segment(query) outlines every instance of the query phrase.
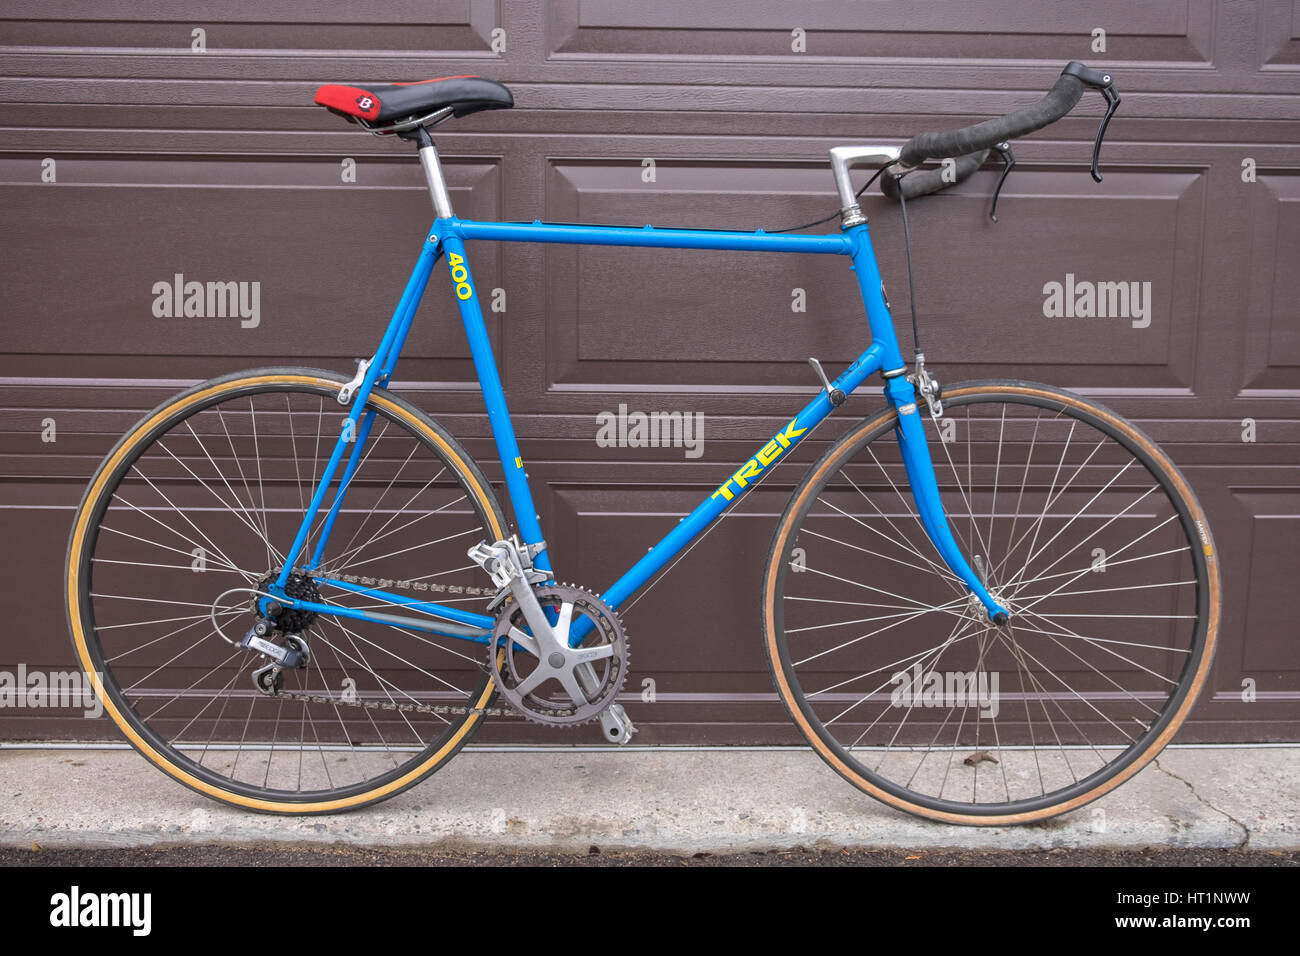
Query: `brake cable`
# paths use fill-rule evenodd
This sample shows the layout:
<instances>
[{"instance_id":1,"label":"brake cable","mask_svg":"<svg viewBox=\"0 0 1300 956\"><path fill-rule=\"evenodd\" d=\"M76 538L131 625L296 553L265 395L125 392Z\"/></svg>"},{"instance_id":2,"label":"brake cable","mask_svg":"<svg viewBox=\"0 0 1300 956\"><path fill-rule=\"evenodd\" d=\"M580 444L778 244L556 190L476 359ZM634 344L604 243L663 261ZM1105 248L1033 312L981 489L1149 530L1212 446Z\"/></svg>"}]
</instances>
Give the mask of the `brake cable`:
<instances>
[{"instance_id":1,"label":"brake cable","mask_svg":"<svg viewBox=\"0 0 1300 956\"><path fill-rule=\"evenodd\" d=\"M913 272L912 255L910 245L910 235L904 190L900 187L898 195L902 219L908 279L909 299L914 346L913 363L921 353L919 341L919 333Z\"/></svg>"},{"instance_id":2,"label":"brake cable","mask_svg":"<svg viewBox=\"0 0 1300 956\"><path fill-rule=\"evenodd\" d=\"M840 216L841 212L837 211L821 219L801 225L772 230L764 230L770 234L779 234L795 232L826 223ZM889 167L896 164L898 160L892 160L881 167L855 194L855 199L859 198L879 177Z\"/></svg>"},{"instance_id":3,"label":"brake cable","mask_svg":"<svg viewBox=\"0 0 1300 956\"><path fill-rule=\"evenodd\" d=\"M908 277L909 299L914 347L914 357L921 352L919 341L919 328L917 316L911 247L905 197L900 189L898 198L901 207ZM838 211L821 219L798 226L766 231L771 234L790 233L826 223L838 217ZM893 160L880 167L855 194L855 199L860 197L882 174L887 169L896 164L899 160Z\"/></svg>"}]
</instances>

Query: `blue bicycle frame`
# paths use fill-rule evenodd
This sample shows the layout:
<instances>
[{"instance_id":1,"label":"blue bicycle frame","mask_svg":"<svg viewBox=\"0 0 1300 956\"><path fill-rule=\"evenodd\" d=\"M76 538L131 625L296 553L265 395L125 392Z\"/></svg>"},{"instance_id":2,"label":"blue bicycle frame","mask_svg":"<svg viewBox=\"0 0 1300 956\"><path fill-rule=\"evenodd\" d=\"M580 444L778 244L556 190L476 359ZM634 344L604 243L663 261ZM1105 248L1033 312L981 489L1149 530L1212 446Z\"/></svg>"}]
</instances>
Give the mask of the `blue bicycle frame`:
<instances>
[{"instance_id":1,"label":"blue bicycle frame","mask_svg":"<svg viewBox=\"0 0 1300 956\"><path fill-rule=\"evenodd\" d=\"M283 591L331 487L336 488L316 546L303 567L310 572L320 565L331 529L359 463L376 414L364 409L373 387L389 382L436 260L445 253L521 540L528 545L543 545L543 536L484 321L465 246L467 240L840 255L850 257L862 296L872 338L870 346L688 515L600 596L616 609L743 496L772 464L782 459L834 410L833 391L849 395L872 373L885 372L884 396L898 414L896 433L910 486L923 526L950 569L986 607L991 619L1005 613L970 567L954 539L941 501L912 383L908 382L865 219L836 234L813 235L658 228L469 221L450 216L435 221L381 342L352 399L352 407L276 582L268 589L282 605L338 616L419 627L432 632L486 644L494 618L325 576L316 577L318 585L369 595L426 617L414 618L288 598ZM544 549L534 558L534 567L550 572L549 559ZM581 629L574 626L572 641L581 640ZM260 599L265 613L269 598Z\"/></svg>"}]
</instances>

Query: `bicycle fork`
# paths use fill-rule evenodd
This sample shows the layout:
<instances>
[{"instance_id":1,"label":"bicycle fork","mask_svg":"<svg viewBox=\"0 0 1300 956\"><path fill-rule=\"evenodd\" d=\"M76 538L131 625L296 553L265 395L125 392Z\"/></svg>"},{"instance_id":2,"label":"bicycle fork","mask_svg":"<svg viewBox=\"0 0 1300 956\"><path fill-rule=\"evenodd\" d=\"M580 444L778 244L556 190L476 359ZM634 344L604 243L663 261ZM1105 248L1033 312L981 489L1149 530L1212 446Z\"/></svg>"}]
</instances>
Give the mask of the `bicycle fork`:
<instances>
[{"instance_id":1,"label":"bicycle fork","mask_svg":"<svg viewBox=\"0 0 1300 956\"><path fill-rule=\"evenodd\" d=\"M912 495L924 530L948 567L982 603L993 623L1001 627L1009 620L1008 612L989 593L984 583L971 567L954 538L940 497L931 455L918 408L916 389L907 378L881 276L872 245L866 220L863 216L860 221L848 226L846 232L852 241L851 258L880 364L886 378L885 397L898 413L896 433ZM923 375L922 357L918 354L917 373ZM937 401L937 395L926 395L932 401Z\"/></svg>"},{"instance_id":2,"label":"bicycle fork","mask_svg":"<svg viewBox=\"0 0 1300 956\"><path fill-rule=\"evenodd\" d=\"M887 380L885 394L899 416L895 432L902 454L911 492L924 529L946 564L981 602L995 625L1002 626L1009 621L1008 613L991 595L980 578L970 566L953 536L946 513L941 502L934 468L916 399L916 390L912 383L900 375Z\"/></svg>"}]
</instances>

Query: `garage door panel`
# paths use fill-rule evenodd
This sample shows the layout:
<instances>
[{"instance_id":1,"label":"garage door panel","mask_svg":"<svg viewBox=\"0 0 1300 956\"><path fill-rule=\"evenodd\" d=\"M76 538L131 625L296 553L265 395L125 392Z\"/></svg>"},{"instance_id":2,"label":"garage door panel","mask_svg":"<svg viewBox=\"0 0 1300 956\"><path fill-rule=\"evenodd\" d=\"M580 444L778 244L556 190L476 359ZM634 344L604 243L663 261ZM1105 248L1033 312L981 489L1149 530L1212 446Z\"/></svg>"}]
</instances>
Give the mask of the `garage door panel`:
<instances>
[{"instance_id":1,"label":"garage door panel","mask_svg":"<svg viewBox=\"0 0 1300 956\"><path fill-rule=\"evenodd\" d=\"M232 355L261 364L285 361L334 364L371 353L415 261L431 215L427 196L409 163L361 162L355 184L343 182L342 161L284 162L214 158L184 163L163 159L75 157L57 161L58 183L41 184L36 160L8 160L8 177L33 183L1 187L7 228L20 233L39 221L42 228L0 265L0 280L22 316L5 335L11 369L18 356L85 356L89 365L115 377L157 376L156 357L170 356L211 358L211 374L229 370ZM472 381L468 348L443 270L439 269L427 293L430 300L407 346L405 374L437 381ZM498 169L487 163L452 163L447 170L455 200L469 213L492 218L497 209ZM487 290L502 284L497 251L484 247L475 258L476 280Z\"/></svg>"},{"instance_id":2,"label":"garage door panel","mask_svg":"<svg viewBox=\"0 0 1300 956\"><path fill-rule=\"evenodd\" d=\"M807 51L820 56L914 58L960 57L1022 59L1027 38L1032 38L1035 57L1083 58L1093 28L1104 25L1119 58L1194 62L1207 60L1213 5L1206 0L1178 4L1105 0L1083 9L1072 4L999 5L995 15L955 0L926 4L922 10L904 0L866 4L844 0L791 7L780 0L740 4L702 4L679 0L650 4L621 0L570 0L557 6L553 22L555 53L681 56L791 56L790 30L802 27L809 35Z\"/></svg>"},{"instance_id":3,"label":"garage door panel","mask_svg":"<svg viewBox=\"0 0 1300 956\"><path fill-rule=\"evenodd\" d=\"M108 53L131 50L192 50L194 28L205 30L205 42L214 58L267 51L327 52L396 51L434 55L457 51L487 51L496 12L495 0L442 0L430 3L388 0L362 5L341 5L330 0L307 0L269 11L264 5L250 2L225 3L218 10L182 0L165 0L142 9L108 7L96 11L94 19L87 21L85 8L76 3L17 0L1 16L6 45L21 47L63 47L82 52Z\"/></svg>"},{"instance_id":4,"label":"garage door panel","mask_svg":"<svg viewBox=\"0 0 1300 956\"><path fill-rule=\"evenodd\" d=\"M642 385L790 384L805 377L782 366L810 349L828 359L852 361L854 342L865 348L861 302L846 261L838 256L782 256L754 253L590 247L579 250L554 247L547 251L547 326L559 333L549 341L553 384L590 383L631 387ZM738 218L795 224L825 214L828 175L825 167L691 163L677 159L655 163L653 184L642 181L644 167L637 161L601 164L556 164L546 206L553 220L660 224L691 228ZM704 310L686 304L710 302Z\"/></svg>"},{"instance_id":5,"label":"garage door panel","mask_svg":"<svg viewBox=\"0 0 1300 956\"><path fill-rule=\"evenodd\" d=\"M926 317L924 338L942 343L943 362L959 356L956 375L978 377L991 374L1012 356L1027 374L1062 379L1062 365L1072 388L1192 389L1205 188L1200 173L1111 169L1094 193L1073 168L1033 166L1016 170L999 205L1000 223L991 223L986 216L997 173L986 171L914 214L913 253L918 279L918 305ZM882 267L896 292L895 316L906 316L905 260L895 241L882 256Z\"/></svg>"},{"instance_id":6,"label":"garage door panel","mask_svg":"<svg viewBox=\"0 0 1300 956\"><path fill-rule=\"evenodd\" d=\"M1279 170L1261 174L1250 195L1252 253L1249 260L1249 315L1245 325L1247 361L1244 388L1284 390L1289 395L1300 395L1300 276L1295 268L1294 250L1300 246L1300 177L1296 172Z\"/></svg>"},{"instance_id":7,"label":"garage door panel","mask_svg":"<svg viewBox=\"0 0 1300 956\"><path fill-rule=\"evenodd\" d=\"M1289 590L1300 575L1300 557L1293 546L1300 526L1300 493L1285 489L1265 490L1236 489L1232 497L1246 542L1240 554L1241 569L1248 584L1238 616L1242 629L1253 638L1242 645L1239 661L1240 676L1253 679L1260 691L1287 692L1300 697L1300 629L1296 625L1293 603L1289 598Z\"/></svg>"},{"instance_id":8,"label":"garage door panel","mask_svg":"<svg viewBox=\"0 0 1300 956\"><path fill-rule=\"evenodd\" d=\"M1295 0L1265 0L1260 6L1260 35L1263 66L1295 69L1300 64L1300 3Z\"/></svg>"},{"instance_id":9,"label":"garage door panel","mask_svg":"<svg viewBox=\"0 0 1300 956\"><path fill-rule=\"evenodd\" d=\"M695 681L695 691L770 691L771 683L761 645L759 586L775 521L790 491L778 489L752 493L745 506L726 519L674 570L623 610L635 659L634 675L657 677L662 690L672 690L668 675L683 675ZM557 529L563 529L556 561L564 559L564 572L598 590L609 585L714 489L717 485L585 487L566 483L552 486Z\"/></svg>"}]
</instances>

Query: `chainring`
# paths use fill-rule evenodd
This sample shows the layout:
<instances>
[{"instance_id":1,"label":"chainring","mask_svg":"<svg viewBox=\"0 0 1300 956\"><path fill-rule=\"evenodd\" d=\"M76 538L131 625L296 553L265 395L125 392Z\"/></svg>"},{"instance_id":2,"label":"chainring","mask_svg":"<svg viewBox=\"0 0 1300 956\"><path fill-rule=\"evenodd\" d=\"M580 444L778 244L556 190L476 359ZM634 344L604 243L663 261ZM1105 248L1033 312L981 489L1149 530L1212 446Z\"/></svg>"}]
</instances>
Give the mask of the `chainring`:
<instances>
[{"instance_id":1,"label":"chainring","mask_svg":"<svg viewBox=\"0 0 1300 956\"><path fill-rule=\"evenodd\" d=\"M507 598L498 612L495 626L489 645L489 667L499 694L513 708L529 720L551 726L572 726L593 720L614 702L626 679L630 658L625 630L616 612L591 591L573 585L545 584L534 586L533 592L544 609L558 609L565 604L573 604L572 623L584 616L592 622L592 629L579 646L585 648L613 645L612 656L590 663L598 687L594 689L583 687L587 702L576 705L555 679L547 679L525 694L517 690L533 671L534 656L509 636L513 627L528 633L525 616L513 596Z\"/></svg>"}]
</instances>

